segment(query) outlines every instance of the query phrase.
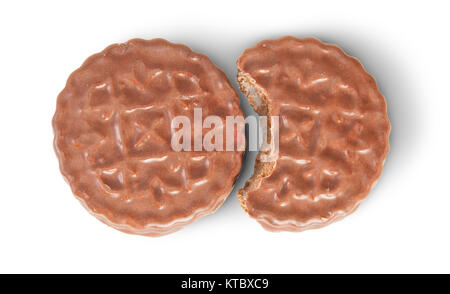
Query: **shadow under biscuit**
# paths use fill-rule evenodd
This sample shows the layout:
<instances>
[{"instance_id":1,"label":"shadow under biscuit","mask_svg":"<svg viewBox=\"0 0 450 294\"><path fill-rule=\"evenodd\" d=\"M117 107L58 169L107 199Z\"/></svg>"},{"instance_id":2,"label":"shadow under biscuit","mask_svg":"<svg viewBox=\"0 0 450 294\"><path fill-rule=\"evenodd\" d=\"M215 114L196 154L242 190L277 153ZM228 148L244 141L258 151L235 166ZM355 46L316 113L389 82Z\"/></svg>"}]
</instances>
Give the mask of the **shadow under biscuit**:
<instances>
[{"instance_id":1,"label":"shadow under biscuit","mask_svg":"<svg viewBox=\"0 0 450 294\"><path fill-rule=\"evenodd\" d=\"M228 79L239 95L240 105L245 117L250 116L257 116L244 94L240 92L236 77L237 72L236 61L245 48L241 48L240 44L227 40L222 39L223 44L209 42L207 37L203 34L197 34L190 36L187 34L182 34L178 31L164 37L171 42L185 44L193 50L200 53L207 55L210 60L225 73ZM219 223L225 222L231 219L236 219L239 215L246 219L250 220L240 205L237 195L238 190L242 188L253 173L257 151L248 151L249 133L247 124L245 129L246 143L246 149L243 154L241 170L236 179L234 187L225 201L214 214L208 215L197 220L188 226L184 227L180 232L184 232L189 231L190 233L201 232L202 226L209 227Z\"/></svg>"},{"instance_id":2,"label":"shadow under biscuit","mask_svg":"<svg viewBox=\"0 0 450 294\"><path fill-rule=\"evenodd\" d=\"M292 31L287 29L276 34L271 34L256 36L244 44L243 48L248 48L265 39L276 39L289 34L300 38L309 37L315 37L326 43L334 44L343 49L345 53L358 59L363 65L367 72L376 79L380 91L386 99L389 118L391 123L390 150L384 169L385 173L393 166L409 165L415 151L421 130L421 116L418 104L420 100L419 91L415 89L415 85L419 85L410 69L409 64L403 64L389 48L389 44L383 39L378 36L374 36L365 31L356 27L334 26L330 27L328 23L326 28L318 27L314 29ZM405 50L409 49L405 44Z\"/></svg>"},{"instance_id":3,"label":"shadow under biscuit","mask_svg":"<svg viewBox=\"0 0 450 294\"><path fill-rule=\"evenodd\" d=\"M205 37L200 34L193 37L191 40L183 38L182 41L193 49L208 56L214 64L224 71L233 87L235 88L239 96L240 101L240 105L245 117L252 116L258 116L256 112L255 112L245 96L239 89L236 76L237 74L237 70L236 61L245 48L241 48L238 44L233 44L229 39L222 47L215 42L211 47L211 42L205 43ZM228 218L229 216L226 212L236 213L236 209L240 209L240 205L237 196L238 190L242 188L247 180L253 173L254 165L257 153L257 151L248 151L249 133L248 125L246 125L245 131L246 143L246 149L243 155L242 165L241 170L237 178L234 186L228 197L220 208L213 215L218 216L226 214ZM203 218L196 222L202 221ZM220 47L220 51L216 49ZM245 215L244 211L241 212Z\"/></svg>"},{"instance_id":4,"label":"shadow under biscuit","mask_svg":"<svg viewBox=\"0 0 450 294\"><path fill-rule=\"evenodd\" d=\"M300 38L307 37L315 37L326 43L334 44L343 49L345 53L358 59L362 64L367 72L375 78L380 91L386 99L388 115L391 125L391 131L389 140L390 148L381 176L369 195L362 204L372 201L370 195L376 193L377 188L385 182L382 178L387 178L390 173L394 174L401 170L407 170L412 164L423 133L423 126L425 122L421 121L423 117L420 113L419 103L422 98L416 86L421 84L415 79L411 66L398 57L390 48L383 36L372 35L365 30L355 27L335 26L331 29L328 25L326 28L319 27L315 29L300 31L284 31L276 35L262 36L260 40L278 38L287 35L292 35ZM389 195L377 195L377 197L392 197ZM252 47L258 40L253 43L245 44ZM409 49L405 44L405 50Z\"/></svg>"}]
</instances>

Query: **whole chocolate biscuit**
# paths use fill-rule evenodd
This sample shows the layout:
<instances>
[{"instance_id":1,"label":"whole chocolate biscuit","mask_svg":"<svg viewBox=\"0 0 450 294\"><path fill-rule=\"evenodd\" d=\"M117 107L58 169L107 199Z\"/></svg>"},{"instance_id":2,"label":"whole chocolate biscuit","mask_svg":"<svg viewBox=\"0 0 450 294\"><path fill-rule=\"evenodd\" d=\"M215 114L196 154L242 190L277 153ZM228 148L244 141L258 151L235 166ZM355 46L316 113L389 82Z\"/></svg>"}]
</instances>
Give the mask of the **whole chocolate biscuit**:
<instances>
[{"instance_id":1,"label":"whole chocolate biscuit","mask_svg":"<svg viewBox=\"0 0 450 294\"><path fill-rule=\"evenodd\" d=\"M254 109L261 114L279 118L279 149L274 161L266 162L261 161L262 152L258 155L254 174L243 189L239 191L238 196L244 209L268 230L278 231L282 230L297 231L324 226L353 212L367 195L379 177L389 148L390 123L388 118L385 99L379 91L374 78L366 72L358 60L347 55L337 46L325 44L314 38L299 39L292 36L278 39L262 41L252 48L245 50L238 60L238 79L241 89L247 96Z\"/></svg>"},{"instance_id":2,"label":"whole chocolate biscuit","mask_svg":"<svg viewBox=\"0 0 450 294\"><path fill-rule=\"evenodd\" d=\"M174 44L162 39L146 40L134 39L125 43L112 45L103 51L88 58L81 67L71 74L64 89L58 97L56 111L53 119L54 145L62 174L69 183L74 194L89 212L105 223L123 232L155 236L171 233L202 216L212 213L222 204L230 192L241 167L242 151L174 151L170 142L175 129L171 125L173 117L184 116L192 119L195 108L201 108L203 116L215 115L224 120L226 116L242 115L238 95L223 72L219 69L204 55L194 52L184 45Z\"/></svg>"}]
</instances>

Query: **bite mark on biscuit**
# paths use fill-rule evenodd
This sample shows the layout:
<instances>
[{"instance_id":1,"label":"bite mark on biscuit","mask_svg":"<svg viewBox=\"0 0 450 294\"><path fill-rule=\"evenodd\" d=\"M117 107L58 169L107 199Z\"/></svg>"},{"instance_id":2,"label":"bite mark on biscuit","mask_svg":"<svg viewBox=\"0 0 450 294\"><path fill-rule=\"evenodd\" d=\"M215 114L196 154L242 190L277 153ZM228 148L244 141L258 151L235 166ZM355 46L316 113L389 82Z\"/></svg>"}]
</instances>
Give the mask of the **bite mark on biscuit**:
<instances>
[{"instance_id":1,"label":"bite mark on biscuit","mask_svg":"<svg viewBox=\"0 0 450 294\"><path fill-rule=\"evenodd\" d=\"M267 116L267 141L271 142L272 127L271 122L271 108L266 91L260 86L256 82L251 76L251 75L240 70L238 70L237 78L240 89L246 96L250 104L258 114ZM265 151L260 151L256 158L253 175L249 178L244 187L238 191L238 198L243 209L248 213L246 202L248 192L252 191L258 188L262 179L271 175L275 167L275 161L269 162L262 161L263 156L269 157L273 152L273 147L270 143L270 149Z\"/></svg>"}]
</instances>

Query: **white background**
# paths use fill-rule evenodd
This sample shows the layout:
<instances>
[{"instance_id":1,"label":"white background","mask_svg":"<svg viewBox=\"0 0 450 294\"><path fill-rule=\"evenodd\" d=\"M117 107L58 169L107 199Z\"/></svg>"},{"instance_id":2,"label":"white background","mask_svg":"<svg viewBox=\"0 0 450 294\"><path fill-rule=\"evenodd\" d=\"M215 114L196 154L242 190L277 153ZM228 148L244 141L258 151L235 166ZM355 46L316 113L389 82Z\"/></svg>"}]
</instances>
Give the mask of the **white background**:
<instances>
[{"instance_id":1,"label":"white background","mask_svg":"<svg viewBox=\"0 0 450 294\"><path fill-rule=\"evenodd\" d=\"M0 273L68 272L109 273L426 273L450 272L450 155L450 111L449 12L448 1L404 1L231 1L125 1L54 1L2 1L0 5L0 98L0 157ZM377 80L381 91L385 95L392 124L391 149L381 179L367 199L355 213L341 221L324 228L300 233L271 233L264 230L240 208L234 192L217 212L194 223L174 234L158 238L128 235L107 227L89 214L76 200L60 174L52 145L53 136L51 122L58 93L63 89L67 78L87 57L111 44L137 37L148 39L162 37L174 42L187 44L195 50L206 54L225 71L235 86L235 61L244 49L263 39L279 37L288 34L300 37L313 36L340 46L349 54L357 57ZM237 184L240 188L252 170L247 167ZM246 113L250 113L247 102L241 101Z\"/></svg>"}]
</instances>

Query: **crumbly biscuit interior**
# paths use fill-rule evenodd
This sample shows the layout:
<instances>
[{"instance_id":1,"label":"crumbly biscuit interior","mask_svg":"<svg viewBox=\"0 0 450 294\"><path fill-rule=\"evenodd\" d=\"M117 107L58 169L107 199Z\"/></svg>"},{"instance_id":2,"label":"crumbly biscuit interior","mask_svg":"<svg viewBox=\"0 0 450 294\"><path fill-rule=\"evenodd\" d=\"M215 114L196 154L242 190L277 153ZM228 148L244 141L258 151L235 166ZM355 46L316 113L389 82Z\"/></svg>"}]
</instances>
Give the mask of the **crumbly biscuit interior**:
<instances>
[{"instance_id":1,"label":"crumbly biscuit interior","mask_svg":"<svg viewBox=\"0 0 450 294\"><path fill-rule=\"evenodd\" d=\"M270 104L267 98L267 95L264 89L258 85L254 79L247 73L240 71L238 71L237 79L241 90L246 96L250 104L259 115L267 115L267 141L271 142L271 113ZM275 166L275 162L266 162L261 160L262 156L271 154L273 150L269 149L264 151L260 151L257 155L253 174L245 184L244 188L240 189L238 193L238 196L240 203L244 210L248 213L248 210L246 202L248 192L256 189L259 185L262 179L271 175Z\"/></svg>"}]
</instances>

